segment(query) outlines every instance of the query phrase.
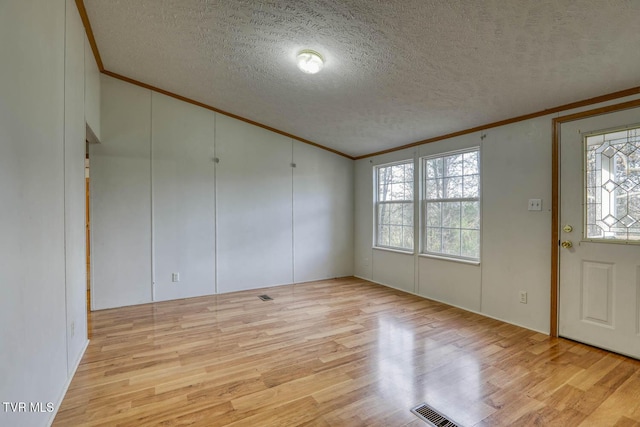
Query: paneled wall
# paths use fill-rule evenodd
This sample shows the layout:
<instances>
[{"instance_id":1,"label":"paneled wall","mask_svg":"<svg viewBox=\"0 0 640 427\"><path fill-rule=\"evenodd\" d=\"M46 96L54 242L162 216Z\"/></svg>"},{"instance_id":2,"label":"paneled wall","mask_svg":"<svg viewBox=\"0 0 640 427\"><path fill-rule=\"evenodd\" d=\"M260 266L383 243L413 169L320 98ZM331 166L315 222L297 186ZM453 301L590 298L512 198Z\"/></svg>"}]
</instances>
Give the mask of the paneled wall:
<instances>
[{"instance_id":1,"label":"paneled wall","mask_svg":"<svg viewBox=\"0 0 640 427\"><path fill-rule=\"evenodd\" d=\"M215 186L214 149L215 115L211 112L157 93L152 93L152 198L153 248L155 292L155 300L165 300L211 294L215 292L214 282L215 276L214 260L215 256ZM179 273L179 282L172 282L173 272Z\"/></svg>"},{"instance_id":2,"label":"paneled wall","mask_svg":"<svg viewBox=\"0 0 640 427\"><path fill-rule=\"evenodd\" d=\"M66 0L65 73L65 108L64 157L65 251L67 340L67 364L70 375L78 364L87 344L86 249L86 210L85 161L86 148L85 141L86 132L85 117L85 31L74 0Z\"/></svg>"},{"instance_id":3,"label":"paneled wall","mask_svg":"<svg viewBox=\"0 0 640 427\"><path fill-rule=\"evenodd\" d=\"M351 275L353 268L353 161L266 130L108 77L102 76L101 143L90 147L92 173L93 307L97 309Z\"/></svg>"},{"instance_id":4,"label":"paneled wall","mask_svg":"<svg viewBox=\"0 0 640 427\"><path fill-rule=\"evenodd\" d=\"M0 426L49 426L60 402L87 343L86 315L84 185L85 124L84 117L84 30L74 0L42 0L26 1L11 0L0 3L0 160L0 304L0 402L41 404L42 411L13 412L4 408L0 411Z\"/></svg>"},{"instance_id":5,"label":"paneled wall","mask_svg":"<svg viewBox=\"0 0 640 427\"><path fill-rule=\"evenodd\" d=\"M221 293L238 290L293 283L292 170L292 144L291 139L219 114L216 123L216 152L221 160L217 170L218 184L217 190L218 256L218 288Z\"/></svg>"},{"instance_id":6,"label":"paneled wall","mask_svg":"<svg viewBox=\"0 0 640 427\"><path fill-rule=\"evenodd\" d=\"M85 116L86 124L91 130L99 142L101 136L100 121L100 73L93 53L90 46L86 33L84 36L85 52L84 58L85 74Z\"/></svg>"},{"instance_id":7,"label":"paneled wall","mask_svg":"<svg viewBox=\"0 0 640 427\"><path fill-rule=\"evenodd\" d=\"M540 331L549 331L549 292L551 208L551 167L550 118L544 117L472 134L466 135L356 162L356 191L368 195L357 198L356 217L363 218L367 226L357 227L355 275L413 293ZM413 159L480 145L481 155L482 216L481 260L479 265L440 259L416 254L405 254L372 248L373 236L373 166L404 159ZM539 198L543 200L543 210L539 212L527 211L528 198ZM528 291L529 301L526 305L519 303L519 290Z\"/></svg>"},{"instance_id":8,"label":"paneled wall","mask_svg":"<svg viewBox=\"0 0 640 427\"><path fill-rule=\"evenodd\" d=\"M407 149L357 161L355 167L355 214L357 219L355 227L354 269L357 276L529 328L547 333L550 326L551 230L552 150L552 115L549 115ZM481 228L481 259L478 265L434 258L412 253L408 254L373 248L374 210L373 166L451 151L480 145L481 155ZM623 102L633 98L627 98L564 112L563 115ZM542 211L528 211L528 199L542 199ZM519 302L519 291L528 292L526 305Z\"/></svg>"},{"instance_id":9,"label":"paneled wall","mask_svg":"<svg viewBox=\"0 0 640 427\"><path fill-rule=\"evenodd\" d=\"M91 210L92 308L96 309L152 302L151 270L151 91L106 78L101 80L101 130L102 144L90 144L91 179L90 184Z\"/></svg>"},{"instance_id":10,"label":"paneled wall","mask_svg":"<svg viewBox=\"0 0 640 427\"><path fill-rule=\"evenodd\" d=\"M293 171L293 205L294 241L293 250L294 258L293 281L297 283L327 278L353 275L353 228L354 224L353 209L353 161L297 141L293 142L293 160L295 164Z\"/></svg>"}]
</instances>

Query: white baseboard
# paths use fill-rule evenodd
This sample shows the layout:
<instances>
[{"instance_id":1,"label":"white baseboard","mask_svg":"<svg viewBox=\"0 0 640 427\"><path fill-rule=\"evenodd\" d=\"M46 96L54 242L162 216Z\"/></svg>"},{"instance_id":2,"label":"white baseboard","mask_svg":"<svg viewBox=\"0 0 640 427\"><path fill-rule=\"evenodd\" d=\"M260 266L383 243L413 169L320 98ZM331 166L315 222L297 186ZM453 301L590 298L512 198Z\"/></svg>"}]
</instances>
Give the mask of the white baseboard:
<instances>
[{"instance_id":1,"label":"white baseboard","mask_svg":"<svg viewBox=\"0 0 640 427\"><path fill-rule=\"evenodd\" d=\"M383 283L370 279L358 276L353 276L363 280L364 280L380 285L397 290L416 296L434 301L454 307L473 313L489 318L516 326L546 335L549 335L549 331L544 331L536 329L503 319L481 312L457 305L450 302L440 300L435 298L429 297L422 295Z\"/></svg>"},{"instance_id":2,"label":"white baseboard","mask_svg":"<svg viewBox=\"0 0 640 427\"><path fill-rule=\"evenodd\" d=\"M54 407L54 411L51 413L49 421L47 425L50 426L52 425L55 418L63 400L67 392L71 382L74 377L77 370L83 357L90 342L90 340L87 340L74 365L73 371L69 376L63 388L63 390L59 398Z\"/></svg>"}]
</instances>

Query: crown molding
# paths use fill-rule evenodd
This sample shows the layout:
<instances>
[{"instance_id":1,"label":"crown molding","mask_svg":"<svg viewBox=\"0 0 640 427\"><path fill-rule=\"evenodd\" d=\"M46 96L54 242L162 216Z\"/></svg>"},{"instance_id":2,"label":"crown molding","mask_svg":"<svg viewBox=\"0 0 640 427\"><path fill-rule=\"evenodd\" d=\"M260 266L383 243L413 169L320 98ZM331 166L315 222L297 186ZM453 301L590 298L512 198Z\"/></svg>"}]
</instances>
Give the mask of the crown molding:
<instances>
[{"instance_id":1,"label":"crown molding","mask_svg":"<svg viewBox=\"0 0 640 427\"><path fill-rule=\"evenodd\" d=\"M510 124L539 117L573 109L634 95L640 94L640 86L624 90L559 106L548 109L499 121L443 135L418 141L400 146L355 157L355 160L358 160L410 148L417 146L472 133Z\"/></svg>"},{"instance_id":2,"label":"crown molding","mask_svg":"<svg viewBox=\"0 0 640 427\"><path fill-rule=\"evenodd\" d=\"M267 130L321 149L334 153L352 160L354 160L354 157L339 151L283 131L229 112L220 109L180 95L145 83L107 70L102 70L103 74L123 81L179 100L232 118Z\"/></svg>"},{"instance_id":3,"label":"crown molding","mask_svg":"<svg viewBox=\"0 0 640 427\"><path fill-rule=\"evenodd\" d=\"M76 5L85 29L86 34L93 53L97 65L100 72L104 72L104 66L97 46L93 32L86 10L83 0L75 0Z\"/></svg>"}]
</instances>

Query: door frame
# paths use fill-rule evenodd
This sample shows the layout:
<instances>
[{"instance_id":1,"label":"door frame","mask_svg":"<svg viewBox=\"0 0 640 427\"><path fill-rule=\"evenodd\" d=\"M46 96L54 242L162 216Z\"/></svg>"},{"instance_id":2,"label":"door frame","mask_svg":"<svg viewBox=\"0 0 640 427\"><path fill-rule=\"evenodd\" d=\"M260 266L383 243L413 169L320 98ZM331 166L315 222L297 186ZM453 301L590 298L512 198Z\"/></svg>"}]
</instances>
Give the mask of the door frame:
<instances>
[{"instance_id":1,"label":"door frame","mask_svg":"<svg viewBox=\"0 0 640 427\"><path fill-rule=\"evenodd\" d=\"M559 316L558 298L559 296L559 259L560 255L559 246L559 218L560 194L559 190L560 182L560 129L562 124L569 122L634 108L640 107L640 99L603 107L559 117L553 118L552 123L552 221L551 228L551 279L550 324L550 336L558 338Z\"/></svg>"}]
</instances>

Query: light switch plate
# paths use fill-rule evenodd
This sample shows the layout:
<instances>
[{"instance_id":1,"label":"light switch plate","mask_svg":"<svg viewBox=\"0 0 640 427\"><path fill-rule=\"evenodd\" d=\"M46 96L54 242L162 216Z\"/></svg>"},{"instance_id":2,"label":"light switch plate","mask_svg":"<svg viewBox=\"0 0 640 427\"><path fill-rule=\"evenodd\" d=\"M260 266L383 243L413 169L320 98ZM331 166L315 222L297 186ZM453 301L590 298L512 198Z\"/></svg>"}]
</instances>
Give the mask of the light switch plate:
<instances>
[{"instance_id":1,"label":"light switch plate","mask_svg":"<svg viewBox=\"0 0 640 427\"><path fill-rule=\"evenodd\" d=\"M541 211L542 209L542 200L540 199L529 199L528 208L529 211Z\"/></svg>"},{"instance_id":2,"label":"light switch plate","mask_svg":"<svg viewBox=\"0 0 640 427\"><path fill-rule=\"evenodd\" d=\"M527 304L527 292L525 291L520 291L519 294L519 302L523 304Z\"/></svg>"}]
</instances>

